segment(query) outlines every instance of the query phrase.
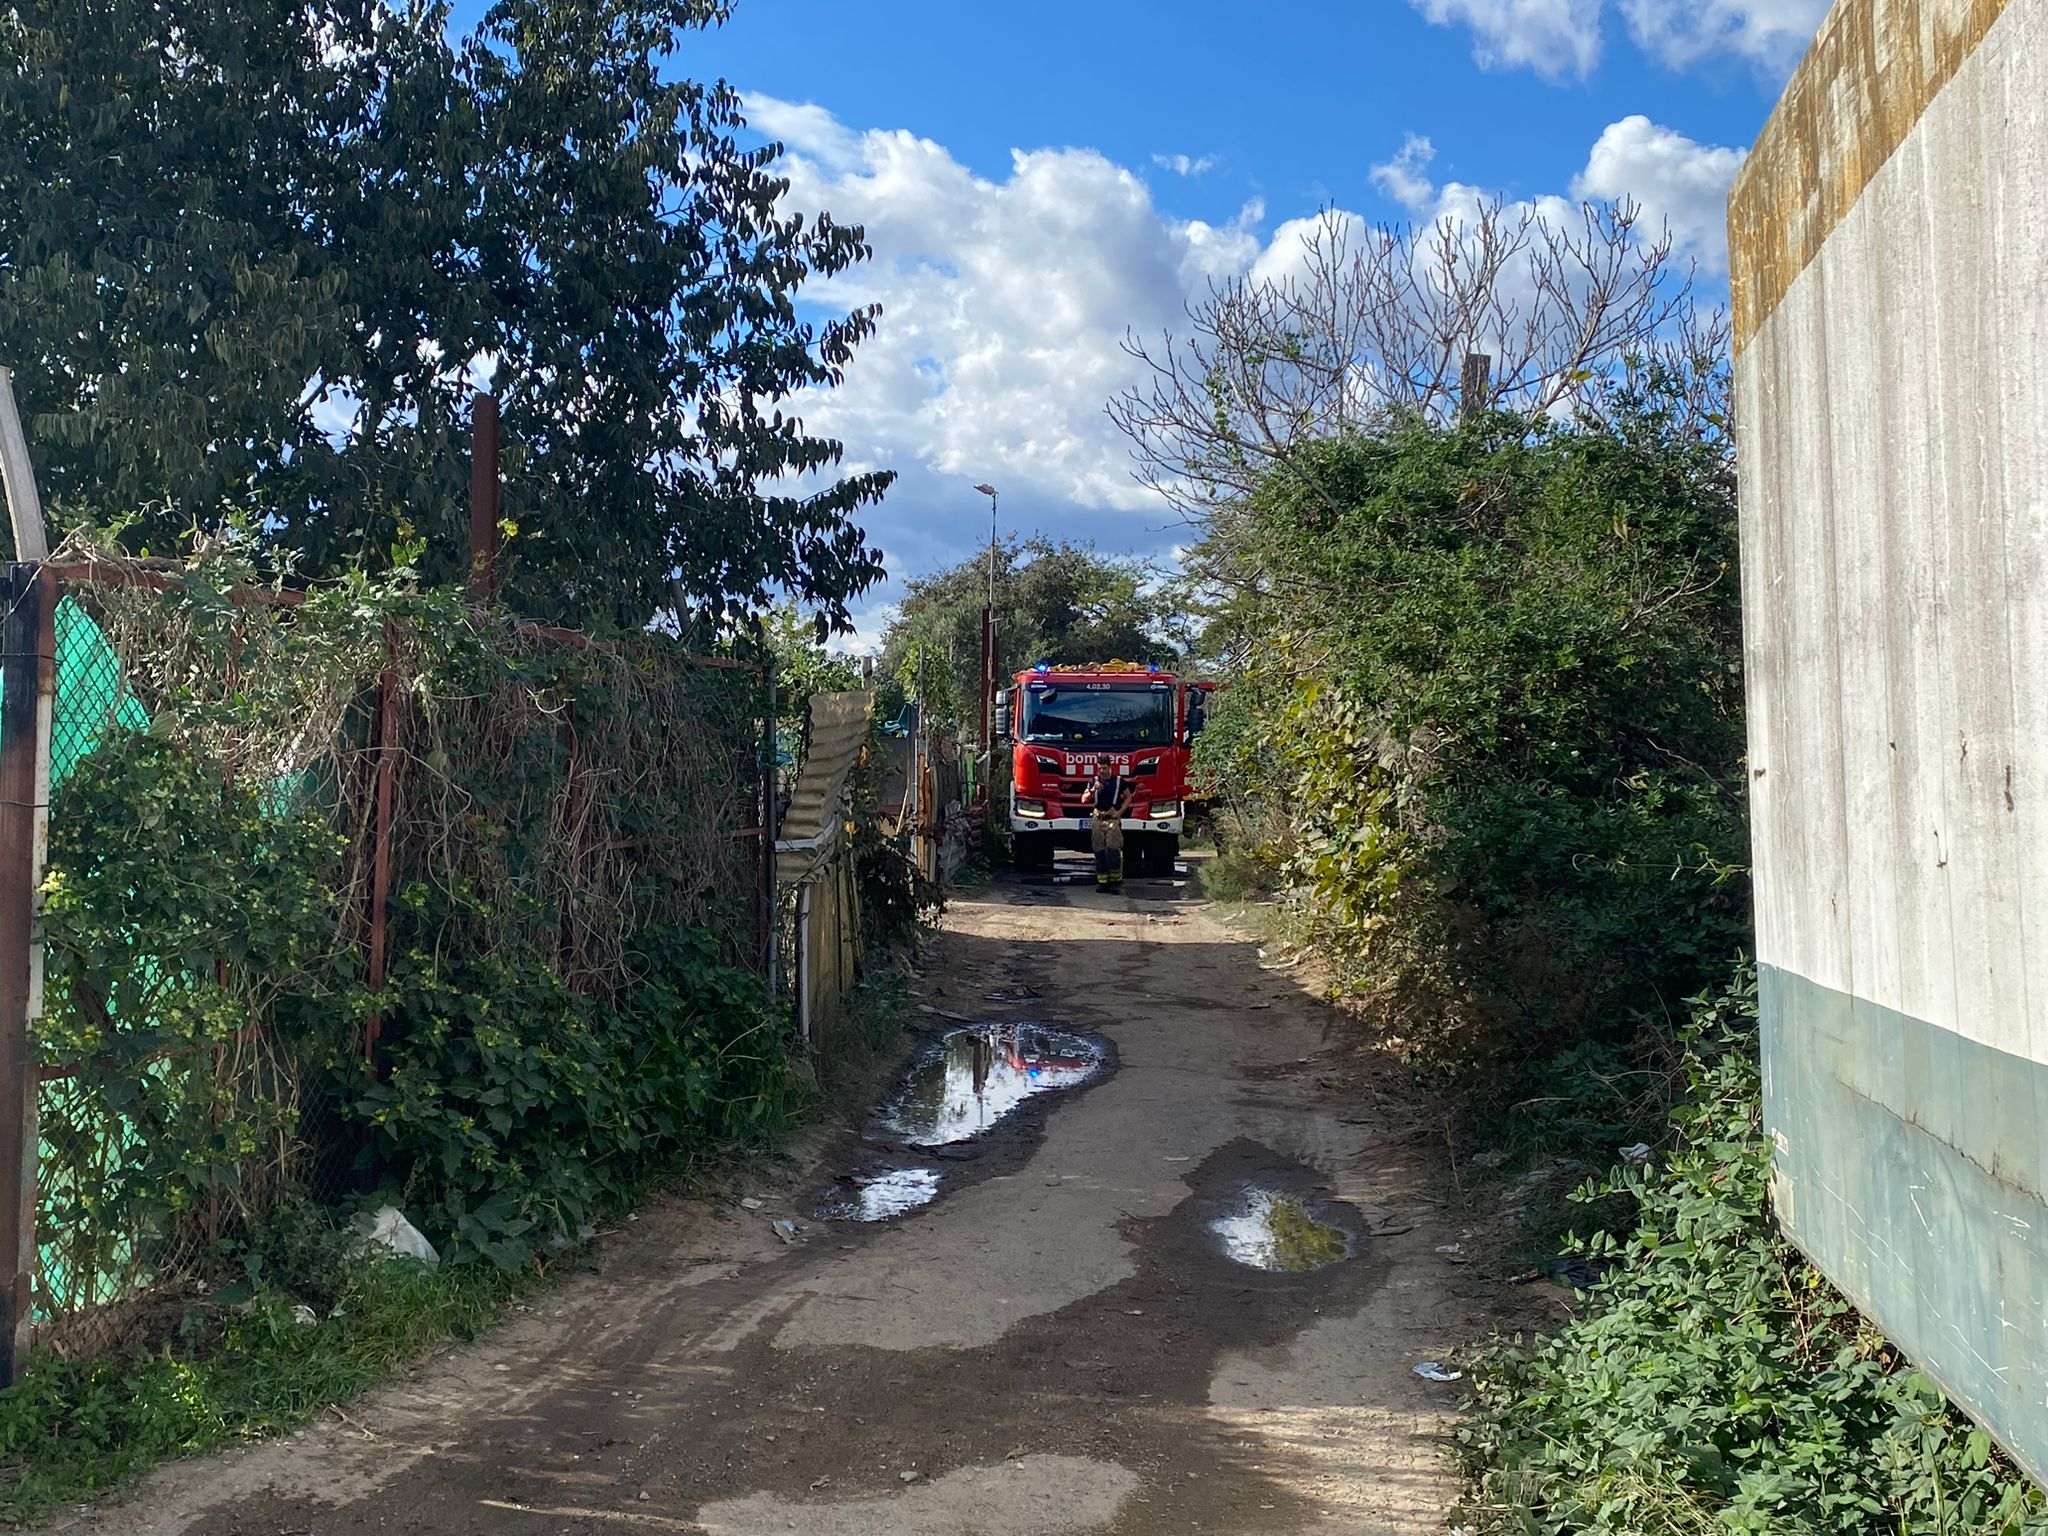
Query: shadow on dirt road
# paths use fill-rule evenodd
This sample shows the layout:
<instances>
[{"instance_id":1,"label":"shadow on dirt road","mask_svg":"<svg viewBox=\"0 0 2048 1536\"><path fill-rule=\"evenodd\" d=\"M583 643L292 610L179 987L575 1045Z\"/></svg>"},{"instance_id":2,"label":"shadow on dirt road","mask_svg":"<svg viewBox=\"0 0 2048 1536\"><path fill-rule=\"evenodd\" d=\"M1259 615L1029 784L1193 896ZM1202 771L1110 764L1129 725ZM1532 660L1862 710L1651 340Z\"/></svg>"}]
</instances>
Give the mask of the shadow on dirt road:
<instances>
[{"instance_id":1,"label":"shadow on dirt road","mask_svg":"<svg viewBox=\"0 0 2048 1536\"><path fill-rule=\"evenodd\" d=\"M760 1210L688 1200L661 1204L603 1246L597 1273L575 1279L478 1347L448 1354L295 1440L163 1470L124 1501L80 1516L63 1529L168 1536L327 1536L331 1533L670 1532L723 1536L1067 1536L1087 1532L1435 1532L1455 1493L1439 1444L1458 1388L1417 1381L1411 1368L1485 1329L1440 1256L1428 1138L1379 1108L1357 1056L1326 1038L1330 1016L1169 881L1106 896L1082 885L1004 883L954 900L911 1024L931 1032L914 1075L872 1123L756 1188ZM915 1168L926 1197L878 1221L819 1220L828 1192ZM1306 1242L1315 1261L1254 1268L1224 1239L1248 1219L1281 1226L1273 1251ZM793 1247L774 1235L777 1218L801 1224ZM1075 1041L1103 1043L1091 1065Z\"/></svg>"}]
</instances>

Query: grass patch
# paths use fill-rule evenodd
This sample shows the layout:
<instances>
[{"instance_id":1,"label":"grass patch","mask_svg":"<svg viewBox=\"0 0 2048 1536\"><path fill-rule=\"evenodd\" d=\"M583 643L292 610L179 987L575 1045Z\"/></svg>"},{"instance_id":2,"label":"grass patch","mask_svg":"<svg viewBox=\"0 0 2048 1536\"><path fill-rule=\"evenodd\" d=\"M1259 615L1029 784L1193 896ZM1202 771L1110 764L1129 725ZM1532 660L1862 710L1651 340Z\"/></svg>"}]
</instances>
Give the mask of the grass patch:
<instances>
[{"instance_id":1,"label":"grass patch","mask_svg":"<svg viewBox=\"0 0 2048 1536\"><path fill-rule=\"evenodd\" d=\"M0 1395L0 1456L6 1459L0 1486L0 1521L24 1525L55 1507L118 1488L157 1462L290 1432L309 1424L322 1410L356 1396L447 1339L473 1340L498 1318L509 1301L541 1283L535 1272L512 1276L478 1264L432 1269L410 1260L342 1264L330 1313L309 1324L301 1321L291 1293L266 1287L243 1305L195 1308L178 1337L148 1355L75 1361L37 1358L14 1388Z\"/></svg>"},{"instance_id":2,"label":"grass patch","mask_svg":"<svg viewBox=\"0 0 2048 1536\"><path fill-rule=\"evenodd\" d=\"M839 1020L819 1032L811 1060L816 1079L817 1111L830 1118L849 1121L865 1115L901 1068L908 1040L904 1022L910 1011L905 972L891 969L873 972L854 989Z\"/></svg>"},{"instance_id":3,"label":"grass patch","mask_svg":"<svg viewBox=\"0 0 2048 1536\"><path fill-rule=\"evenodd\" d=\"M1195 863L1194 868L1203 894L1211 900L1229 903L1260 901L1271 896L1277 888L1279 871L1258 848L1241 845L1230 845L1218 849Z\"/></svg>"}]
</instances>

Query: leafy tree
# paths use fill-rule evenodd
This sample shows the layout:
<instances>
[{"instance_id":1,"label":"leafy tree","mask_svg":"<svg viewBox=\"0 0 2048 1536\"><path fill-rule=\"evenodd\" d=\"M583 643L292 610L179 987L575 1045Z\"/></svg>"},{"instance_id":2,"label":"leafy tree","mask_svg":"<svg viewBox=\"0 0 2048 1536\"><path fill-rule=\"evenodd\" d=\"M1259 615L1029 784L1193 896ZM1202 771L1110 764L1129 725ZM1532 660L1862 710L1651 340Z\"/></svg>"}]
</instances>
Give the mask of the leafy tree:
<instances>
[{"instance_id":1,"label":"leafy tree","mask_svg":"<svg viewBox=\"0 0 2048 1536\"><path fill-rule=\"evenodd\" d=\"M1075 663L1116 659L1175 663L1185 646L1176 608L1145 561L1101 554L1089 546L1036 538L1002 541L995 550L995 585L999 679L1040 660ZM989 557L986 549L953 567L913 581L886 633L880 671L899 680L933 712L955 722L972 722L979 708L982 616L989 590Z\"/></svg>"},{"instance_id":2,"label":"leafy tree","mask_svg":"<svg viewBox=\"0 0 2048 1536\"><path fill-rule=\"evenodd\" d=\"M864 686L859 663L853 658L830 649L820 634L821 621L804 615L796 605L783 602L763 617L761 641L775 668L779 716L786 722L801 722L805 717L809 698L817 693L855 691Z\"/></svg>"},{"instance_id":3,"label":"leafy tree","mask_svg":"<svg viewBox=\"0 0 2048 1536\"><path fill-rule=\"evenodd\" d=\"M261 524L276 550L315 570L384 566L417 549L429 577L454 579L467 565L467 415L483 373L501 400L505 442L505 592L517 607L543 618L638 625L677 596L700 613L734 615L784 588L842 624L847 601L882 574L853 517L886 490L888 473L839 474L840 444L807 432L790 401L836 385L876 312L821 324L799 318L795 299L807 277L839 273L868 255L860 230L785 210L776 145L746 149L736 93L675 75L676 56L693 33L726 18L727 0L497 0L469 35L450 38L446 5L355 0L228 7L217 0L25 0L0 20L0 358L14 365L48 502L58 521L126 520L135 543L160 547L237 514Z\"/></svg>"}]
</instances>

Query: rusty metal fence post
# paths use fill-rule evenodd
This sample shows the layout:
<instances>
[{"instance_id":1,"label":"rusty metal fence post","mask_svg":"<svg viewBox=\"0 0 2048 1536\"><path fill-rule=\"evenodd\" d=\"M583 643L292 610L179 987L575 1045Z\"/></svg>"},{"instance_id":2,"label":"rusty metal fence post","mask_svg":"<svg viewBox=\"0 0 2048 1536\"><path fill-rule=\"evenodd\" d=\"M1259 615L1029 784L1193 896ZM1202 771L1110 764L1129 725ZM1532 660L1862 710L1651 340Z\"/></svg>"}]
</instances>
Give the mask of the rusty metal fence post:
<instances>
[{"instance_id":1,"label":"rusty metal fence post","mask_svg":"<svg viewBox=\"0 0 2048 1536\"><path fill-rule=\"evenodd\" d=\"M772 661L762 663L763 703L763 727L760 754L759 826L761 830L757 901L759 914L762 973L769 1002L773 1004L777 995L777 972L780 946L779 929L780 902L776 878L776 843L779 827L777 783L778 765L776 679Z\"/></svg>"},{"instance_id":2,"label":"rusty metal fence post","mask_svg":"<svg viewBox=\"0 0 2048 1536\"><path fill-rule=\"evenodd\" d=\"M387 663L379 678L373 727L375 747L371 849L371 884L368 927L367 985L373 993L381 992L386 978L388 909L392 872L391 831L394 779L397 762L397 654L394 640L387 634ZM380 1007L366 1022L363 1047L365 1060L374 1072L383 1019Z\"/></svg>"},{"instance_id":3,"label":"rusty metal fence post","mask_svg":"<svg viewBox=\"0 0 2048 1536\"><path fill-rule=\"evenodd\" d=\"M35 908L47 822L48 743L54 678L52 594L37 564L12 563L5 569L5 622L0 624L0 1388L14 1384L27 1361L36 1257L35 1216L37 1196L37 1068L28 1029L39 1008L40 972Z\"/></svg>"}]
</instances>

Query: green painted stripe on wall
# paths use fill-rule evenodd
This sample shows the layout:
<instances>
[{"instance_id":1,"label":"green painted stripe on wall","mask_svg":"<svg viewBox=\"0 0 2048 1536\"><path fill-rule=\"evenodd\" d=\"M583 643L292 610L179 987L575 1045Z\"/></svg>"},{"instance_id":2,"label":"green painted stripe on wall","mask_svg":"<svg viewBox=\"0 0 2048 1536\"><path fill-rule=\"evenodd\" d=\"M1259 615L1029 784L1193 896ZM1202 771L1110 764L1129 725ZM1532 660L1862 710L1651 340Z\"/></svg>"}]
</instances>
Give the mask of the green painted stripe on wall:
<instances>
[{"instance_id":1,"label":"green painted stripe on wall","mask_svg":"<svg viewBox=\"0 0 2048 1536\"><path fill-rule=\"evenodd\" d=\"M2037 1480L2048 1479L2048 1205L2041 1200L2039 1140L2048 1103L2048 1066L1970 1041L1947 1030L1768 965L1759 968L1765 1120L1776 1142L1772 1188L1779 1218L1797 1245L1928 1374L1988 1429Z\"/></svg>"}]
</instances>

